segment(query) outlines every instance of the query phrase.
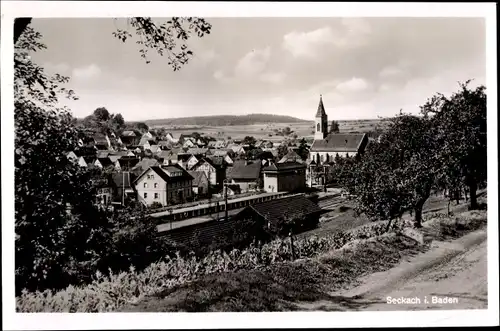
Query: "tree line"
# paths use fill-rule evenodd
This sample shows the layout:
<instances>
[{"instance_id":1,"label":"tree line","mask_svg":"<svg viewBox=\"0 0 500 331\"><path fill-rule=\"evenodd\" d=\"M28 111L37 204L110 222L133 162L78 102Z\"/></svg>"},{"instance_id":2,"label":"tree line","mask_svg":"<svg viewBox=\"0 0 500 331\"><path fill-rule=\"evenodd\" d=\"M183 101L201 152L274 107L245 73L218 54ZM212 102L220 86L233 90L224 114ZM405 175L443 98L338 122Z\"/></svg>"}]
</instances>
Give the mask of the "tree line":
<instances>
[{"instance_id":1,"label":"tree line","mask_svg":"<svg viewBox=\"0 0 500 331\"><path fill-rule=\"evenodd\" d=\"M406 212L410 211L414 216L415 227L421 227L423 206L432 193L446 192L452 198L467 189L470 199L470 210L479 208L476 193L479 187L485 187L487 182L486 106L486 88L482 85L474 89L470 88L470 80L460 84L460 89L449 97L437 93L421 107L420 115L400 114L389 121L387 128L377 140L370 142L364 155L350 158L337 158L332 172L335 181L353 197L358 211L374 219L391 219L400 218Z\"/></svg>"}]
</instances>

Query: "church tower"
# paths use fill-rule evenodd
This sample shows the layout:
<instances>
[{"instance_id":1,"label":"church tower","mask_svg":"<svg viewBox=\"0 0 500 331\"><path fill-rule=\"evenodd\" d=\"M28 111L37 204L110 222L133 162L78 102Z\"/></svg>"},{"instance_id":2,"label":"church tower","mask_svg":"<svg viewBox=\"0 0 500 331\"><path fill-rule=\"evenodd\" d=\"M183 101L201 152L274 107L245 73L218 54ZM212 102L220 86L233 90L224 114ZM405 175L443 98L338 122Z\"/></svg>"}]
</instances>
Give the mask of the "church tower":
<instances>
[{"instance_id":1,"label":"church tower","mask_svg":"<svg viewBox=\"0 0 500 331\"><path fill-rule=\"evenodd\" d=\"M328 133L328 126L327 115L324 109L323 100L322 102L322 97L320 94L320 99L318 108L317 112L315 116L315 131L314 140L321 140L325 139Z\"/></svg>"}]
</instances>

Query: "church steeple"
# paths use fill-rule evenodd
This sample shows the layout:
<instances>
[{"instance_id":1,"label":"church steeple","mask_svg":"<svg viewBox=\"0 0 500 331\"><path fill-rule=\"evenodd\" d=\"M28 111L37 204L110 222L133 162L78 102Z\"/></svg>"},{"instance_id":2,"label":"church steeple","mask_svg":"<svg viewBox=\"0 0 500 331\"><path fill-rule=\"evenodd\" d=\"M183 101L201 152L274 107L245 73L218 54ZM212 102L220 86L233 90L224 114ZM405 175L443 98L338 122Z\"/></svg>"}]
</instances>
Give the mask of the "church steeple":
<instances>
[{"instance_id":1,"label":"church steeple","mask_svg":"<svg viewBox=\"0 0 500 331\"><path fill-rule=\"evenodd\" d=\"M322 95L320 95L320 99L316 115L315 117L317 118L318 117L326 116L326 111L325 113L322 97Z\"/></svg>"},{"instance_id":2,"label":"church steeple","mask_svg":"<svg viewBox=\"0 0 500 331\"><path fill-rule=\"evenodd\" d=\"M315 132L314 139L316 140L320 140L325 139L327 135L328 127L327 115L324 108L322 97L322 95L320 95L320 99L317 111L315 117Z\"/></svg>"}]
</instances>

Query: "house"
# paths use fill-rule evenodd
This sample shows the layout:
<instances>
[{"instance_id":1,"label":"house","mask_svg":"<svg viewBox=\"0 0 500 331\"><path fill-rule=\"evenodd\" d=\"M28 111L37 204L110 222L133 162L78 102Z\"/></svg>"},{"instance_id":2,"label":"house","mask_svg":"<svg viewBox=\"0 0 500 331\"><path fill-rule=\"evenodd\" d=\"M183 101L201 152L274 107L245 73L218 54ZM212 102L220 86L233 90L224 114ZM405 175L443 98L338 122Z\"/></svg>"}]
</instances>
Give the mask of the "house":
<instances>
[{"instance_id":1,"label":"house","mask_svg":"<svg viewBox=\"0 0 500 331\"><path fill-rule=\"evenodd\" d=\"M149 151L150 149L151 153L155 154L159 152L160 148L159 145L150 145Z\"/></svg>"},{"instance_id":2,"label":"house","mask_svg":"<svg viewBox=\"0 0 500 331\"><path fill-rule=\"evenodd\" d=\"M283 163L274 163L268 166L263 169L263 184L265 192L297 192L305 189L306 185L306 165L298 162L285 162Z\"/></svg>"},{"instance_id":3,"label":"house","mask_svg":"<svg viewBox=\"0 0 500 331\"><path fill-rule=\"evenodd\" d=\"M83 156L80 156L77 161L79 166L82 167L88 167L88 165Z\"/></svg>"},{"instance_id":4,"label":"house","mask_svg":"<svg viewBox=\"0 0 500 331\"><path fill-rule=\"evenodd\" d=\"M119 173L113 173L111 176L113 183L113 203L126 204L127 200L135 199L136 193L132 183L136 177L134 174L128 171L124 171Z\"/></svg>"},{"instance_id":5,"label":"house","mask_svg":"<svg viewBox=\"0 0 500 331\"><path fill-rule=\"evenodd\" d=\"M217 148L216 145L217 141L209 141L207 145L208 148Z\"/></svg>"},{"instance_id":6,"label":"house","mask_svg":"<svg viewBox=\"0 0 500 331\"><path fill-rule=\"evenodd\" d=\"M262 166L261 162L248 163L244 160L244 164L234 162L233 166L227 175L232 184L236 184L240 185L242 192L253 191L258 190L261 186L261 170Z\"/></svg>"},{"instance_id":7,"label":"house","mask_svg":"<svg viewBox=\"0 0 500 331\"><path fill-rule=\"evenodd\" d=\"M98 150L107 150L111 149L111 143L109 137L106 135L105 135L97 133L93 135L94 143L94 144Z\"/></svg>"},{"instance_id":8,"label":"house","mask_svg":"<svg viewBox=\"0 0 500 331\"><path fill-rule=\"evenodd\" d=\"M173 151L164 150L157 154L157 158L160 162L164 164L164 165L175 164L178 162L178 154L173 152Z\"/></svg>"},{"instance_id":9,"label":"house","mask_svg":"<svg viewBox=\"0 0 500 331\"><path fill-rule=\"evenodd\" d=\"M151 167L155 166L159 166L160 164L156 159L150 158L143 158L134 166L132 168L130 171L131 171L138 175Z\"/></svg>"},{"instance_id":10,"label":"house","mask_svg":"<svg viewBox=\"0 0 500 331\"><path fill-rule=\"evenodd\" d=\"M216 186L221 185L223 181L226 177L226 169L227 165L224 163L224 159L221 157L210 156L212 157L205 157L200 160L191 170L198 171L204 171L211 185Z\"/></svg>"},{"instance_id":11,"label":"house","mask_svg":"<svg viewBox=\"0 0 500 331\"><path fill-rule=\"evenodd\" d=\"M177 163L178 164L182 167L187 170L188 168L187 163L189 159L190 159L192 155L190 154L184 153L180 153L176 155L178 160Z\"/></svg>"},{"instance_id":12,"label":"house","mask_svg":"<svg viewBox=\"0 0 500 331\"><path fill-rule=\"evenodd\" d=\"M207 148L200 148L196 147L194 148L190 148L185 152L188 154L196 155L199 156L207 156L209 153L209 149Z\"/></svg>"},{"instance_id":13,"label":"house","mask_svg":"<svg viewBox=\"0 0 500 331\"><path fill-rule=\"evenodd\" d=\"M303 195L293 195L290 196L268 201L257 203L244 208L235 218L236 220L251 219L256 224L268 229L282 222L293 222L296 224L293 229L293 233L300 233L317 227L320 215L323 211L319 206L307 198ZM274 238L261 238L269 240Z\"/></svg>"},{"instance_id":14,"label":"house","mask_svg":"<svg viewBox=\"0 0 500 331\"><path fill-rule=\"evenodd\" d=\"M120 137L120 138L122 142L125 146L137 145L139 142L141 137L137 133L132 130L126 130L124 131L123 131Z\"/></svg>"},{"instance_id":15,"label":"house","mask_svg":"<svg viewBox=\"0 0 500 331\"><path fill-rule=\"evenodd\" d=\"M237 184L227 184L225 190L226 188L227 192L224 191L224 188L220 193L220 194L223 198L225 193L228 195L226 196L234 196L240 194L241 194L241 187Z\"/></svg>"},{"instance_id":16,"label":"house","mask_svg":"<svg viewBox=\"0 0 500 331\"><path fill-rule=\"evenodd\" d=\"M227 144L226 141L222 140L217 140L215 143L215 148L217 149L226 148Z\"/></svg>"},{"instance_id":17,"label":"house","mask_svg":"<svg viewBox=\"0 0 500 331\"><path fill-rule=\"evenodd\" d=\"M193 140L188 139L186 139L183 144L182 143L183 148L193 148L198 146L192 141Z\"/></svg>"},{"instance_id":18,"label":"house","mask_svg":"<svg viewBox=\"0 0 500 331\"><path fill-rule=\"evenodd\" d=\"M199 138L196 140L196 145L200 147L202 147L206 146L205 142Z\"/></svg>"},{"instance_id":19,"label":"house","mask_svg":"<svg viewBox=\"0 0 500 331\"><path fill-rule=\"evenodd\" d=\"M105 178L101 179L99 179L95 185L97 189L96 196L96 201L97 205L104 206L106 206L111 205L113 196L113 186L109 176L105 176Z\"/></svg>"},{"instance_id":20,"label":"house","mask_svg":"<svg viewBox=\"0 0 500 331\"><path fill-rule=\"evenodd\" d=\"M160 140L157 144L161 150L167 150L172 148L173 143L167 140Z\"/></svg>"},{"instance_id":21,"label":"house","mask_svg":"<svg viewBox=\"0 0 500 331\"><path fill-rule=\"evenodd\" d=\"M152 132L151 132L147 131L149 132L144 133L141 138L142 139L153 140L154 138L154 134L153 136Z\"/></svg>"},{"instance_id":22,"label":"house","mask_svg":"<svg viewBox=\"0 0 500 331\"><path fill-rule=\"evenodd\" d=\"M119 171L131 171L140 161L140 159L136 157L124 156L115 161L114 165L116 170Z\"/></svg>"},{"instance_id":23,"label":"house","mask_svg":"<svg viewBox=\"0 0 500 331\"><path fill-rule=\"evenodd\" d=\"M150 149L152 144L154 144L154 141L149 139L146 137L142 137L139 143L139 147L140 146L144 149Z\"/></svg>"},{"instance_id":24,"label":"house","mask_svg":"<svg viewBox=\"0 0 500 331\"><path fill-rule=\"evenodd\" d=\"M168 141L169 141L174 144L179 142L179 139L174 138L172 134L171 133L167 133L165 137L167 140Z\"/></svg>"},{"instance_id":25,"label":"house","mask_svg":"<svg viewBox=\"0 0 500 331\"><path fill-rule=\"evenodd\" d=\"M298 163L305 164L305 162L295 151L291 150L282 158L282 159L277 162L279 163L298 162Z\"/></svg>"},{"instance_id":26,"label":"house","mask_svg":"<svg viewBox=\"0 0 500 331\"><path fill-rule=\"evenodd\" d=\"M209 182L207 177L204 171L188 171L188 172L193 178L192 189L195 196L202 197L208 193L209 187Z\"/></svg>"},{"instance_id":27,"label":"house","mask_svg":"<svg viewBox=\"0 0 500 331\"><path fill-rule=\"evenodd\" d=\"M199 156L191 155L187 161L186 164L186 170L190 170L191 168L199 162L199 158L201 159L202 156L198 155Z\"/></svg>"},{"instance_id":28,"label":"house","mask_svg":"<svg viewBox=\"0 0 500 331\"><path fill-rule=\"evenodd\" d=\"M107 157L105 158L97 158L94 163L95 166L104 170L109 170L114 169L114 165L112 161Z\"/></svg>"},{"instance_id":29,"label":"house","mask_svg":"<svg viewBox=\"0 0 500 331\"><path fill-rule=\"evenodd\" d=\"M193 197L192 186L193 178L188 172L178 165L170 165L162 167L154 166L150 167L138 176L133 182L136 189L138 201L148 206L155 202L165 206L183 202Z\"/></svg>"},{"instance_id":30,"label":"house","mask_svg":"<svg viewBox=\"0 0 500 331\"><path fill-rule=\"evenodd\" d=\"M242 155L246 153L244 147L238 144L233 144L228 146L236 155Z\"/></svg>"}]
</instances>

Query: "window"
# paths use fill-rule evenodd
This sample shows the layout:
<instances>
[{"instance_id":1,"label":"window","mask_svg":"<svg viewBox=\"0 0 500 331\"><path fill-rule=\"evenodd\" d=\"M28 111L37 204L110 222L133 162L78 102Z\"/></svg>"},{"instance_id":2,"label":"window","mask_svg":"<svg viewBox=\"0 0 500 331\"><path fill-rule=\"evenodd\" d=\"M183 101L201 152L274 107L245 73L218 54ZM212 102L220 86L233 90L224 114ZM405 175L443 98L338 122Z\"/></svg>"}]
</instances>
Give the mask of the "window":
<instances>
[{"instance_id":1,"label":"window","mask_svg":"<svg viewBox=\"0 0 500 331\"><path fill-rule=\"evenodd\" d=\"M148 186L148 184L146 183L144 183L144 188L147 188Z\"/></svg>"},{"instance_id":2,"label":"window","mask_svg":"<svg viewBox=\"0 0 500 331\"><path fill-rule=\"evenodd\" d=\"M159 199L159 193L155 193L154 196L155 199Z\"/></svg>"},{"instance_id":3,"label":"window","mask_svg":"<svg viewBox=\"0 0 500 331\"><path fill-rule=\"evenodd\" d=\"M147 193L144 193L144 197L146 200L147 196Z\"/></svg>"},{"instance_id":4,"label":"window","mask_svg":"<svg viewBox=\"0 0 500 331\"><path fill-rule=\"evenodd\" d=\"M154 188L158 188L158 183L154 183Z\"/></svg>"},{"instance_id":5,"label":"window","mask_svg":"<svg viewBox=\"0 0 500 331\"><path fill-rule=\"evenodd\" d=\"M320 125L318 122L317 126L317 130L319 133L320 129Z\"/></svg>"}]
</instances>

